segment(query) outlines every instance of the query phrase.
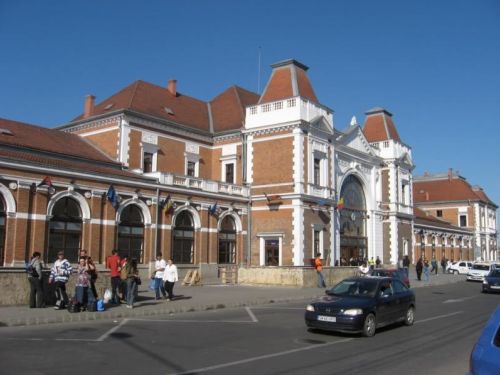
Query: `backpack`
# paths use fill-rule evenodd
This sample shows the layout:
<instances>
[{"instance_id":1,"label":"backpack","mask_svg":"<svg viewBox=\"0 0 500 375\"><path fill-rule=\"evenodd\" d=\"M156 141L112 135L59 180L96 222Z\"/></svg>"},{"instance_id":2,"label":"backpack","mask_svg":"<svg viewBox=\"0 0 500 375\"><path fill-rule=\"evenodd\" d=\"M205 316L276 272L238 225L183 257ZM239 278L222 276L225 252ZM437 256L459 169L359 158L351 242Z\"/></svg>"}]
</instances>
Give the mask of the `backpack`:
<instances>
[{"instance_id":1,"label":"backpack","mask_svg":"<svg viewBox=\"0 0 500 375\"><path fill-rule=\"evenodd\" d=\"M129 265L128 263L122 267L120 271L120 279L123 280L127 280L129 271Z\"/></svg>"},{"instance_id":2,"label":"backpack","mask_svg":"<svg viewBox=\"0 0 500 375\"><path fill-rule=\"evenodd\" d=\"M34 268L32 264L29 264L26 270L28 274L28 276L35 278L38 278L39 276L38 271L37 273L35 266Z\"/></svg>"}]
</instances>

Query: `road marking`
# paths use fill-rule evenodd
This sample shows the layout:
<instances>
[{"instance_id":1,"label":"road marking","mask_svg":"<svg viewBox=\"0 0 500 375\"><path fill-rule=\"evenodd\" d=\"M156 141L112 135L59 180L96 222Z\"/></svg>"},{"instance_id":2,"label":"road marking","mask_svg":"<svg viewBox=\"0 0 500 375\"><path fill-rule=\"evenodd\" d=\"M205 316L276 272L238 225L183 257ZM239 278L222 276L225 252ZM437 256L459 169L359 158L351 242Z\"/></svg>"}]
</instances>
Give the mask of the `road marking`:
<instances>
[{"instance_id":1,"label":"road marking","mask_svg":"<svg viewBox=\"0 0 500 375\"><path fill-rule=\"evenodd\" d=\"M451 299L443 301L443 303L450 303L465 302L463 301L478 297L477 294L476 296L462 297L464 298L455 299Z\"/></svg>"},{"instance_id":2,"label":"road marking","mask_svg":"<svg viewBox=\"0 0 500 375\"><path fill-rule=\"evenodd\" d=\"M253 322L257 323L258 321L258 320L254 314L251 310L250 307L245 307L245 309L249 315Z\"/></svg>"},{"instance_id":3,"label":"road marking","mask_svg":"<svg viewBox=\"0 0 500 375\"><path fill-rule=\"evenodd\" d=\"M244 320L246 321L234 320L197 320L165 319L164 320L158 319L139 319L133 318L135 319L129 319L129 321L155 322L170 323L246 323L246 324L250 323L254 323L254 321Z\"/></svg>"},{"instance_id":4,"label":"road marking","mask_svg":"<svg viewBox=\"0 0 500 375\"><path fill-rule=\"evenodd\" d=\"M448 317L463 313L463 311L458 311L449 314L441 315L425 319L416 321L415 324L420 323L421 323L434 320Z\"/></svg>"},{"instance_id":5,"label":"road marking","mask_svg":"<svg viewBox=\"0 0 500 375\"><path fill-rule=\"evenodd\" d=\"M107 338L113 333L120 328L130 320L126 318L127 319L124 319L117 325L106 332L94 341L102 342Z\"/></svg>"},{"instance_id":6,"label":"road marking","mask_svg":"<svg viewBox=\"0 0 500 375\"><path fill-rule=\"evenodd\" d=\"M323 344L312 345L310 346L269 354L253 357L237 361L230 362L196 369L189 370L184 372L172 373L169 375L181 375L194 374L200 372L205 372L219 369L263 360L291 354L304 351L330 346L347 342L354 340L353 338L348 338L350 339L346 339Z\"/></svg>"}]
</instances>

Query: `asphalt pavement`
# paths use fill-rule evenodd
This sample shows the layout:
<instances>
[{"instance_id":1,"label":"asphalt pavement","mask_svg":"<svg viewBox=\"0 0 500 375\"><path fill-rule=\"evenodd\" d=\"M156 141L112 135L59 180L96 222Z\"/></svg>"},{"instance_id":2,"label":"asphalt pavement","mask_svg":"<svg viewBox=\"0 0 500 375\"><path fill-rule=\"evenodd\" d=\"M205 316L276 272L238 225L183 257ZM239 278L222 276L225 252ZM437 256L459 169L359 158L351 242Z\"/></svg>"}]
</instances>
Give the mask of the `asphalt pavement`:
<instances>
[{"instance_id":1,"label":"asphalt pavement","mask_svg":"<svg viewBox=\"0 0 500 375\"><path fill-rule=\"evenodd\" d=\"M305 288L245 285L217 285L183 286L178 283L173 290L176 297L173 301L155 300L154 292L147 289L146 282L140 287L137 301L133 309L127 309L125 305L106 305L106 312L90 312L70 313L65 310L55 310L51 307L31 309L27 306L6 306L0 307L0 326L24 326L109 319L146 317L189 312L260 305L272 303L282 303L296 301L305 301L313 299L324 294L324 289L318 288ZM412 288L419 288L428 286L449 284L465 280L465 275L442 274L432 275L429 281L417 281L413 267L410 271L410 280Z\"/></svg>"}]
</instances>

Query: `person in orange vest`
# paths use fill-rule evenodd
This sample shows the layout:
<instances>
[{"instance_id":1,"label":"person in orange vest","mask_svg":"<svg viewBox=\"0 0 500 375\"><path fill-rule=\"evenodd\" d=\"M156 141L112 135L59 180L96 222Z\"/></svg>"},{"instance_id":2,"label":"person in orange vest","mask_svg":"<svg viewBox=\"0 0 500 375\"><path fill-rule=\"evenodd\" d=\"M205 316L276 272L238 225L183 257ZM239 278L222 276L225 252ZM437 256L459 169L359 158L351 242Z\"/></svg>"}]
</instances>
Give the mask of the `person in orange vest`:
<instances>
[{"instance_id":1,"label":"person in orange vest","mask_svg":"<svg viewBox=\"0 0 500 375\"><path fill-rule=\"evenodd\" d=\"M321 255L320 253L317 253L315 259L315 263L314 261L316 271L317 273L317 286L320 288L325 288L326 286L322 272L322 268Z\"/></svg>"}]
</instances>

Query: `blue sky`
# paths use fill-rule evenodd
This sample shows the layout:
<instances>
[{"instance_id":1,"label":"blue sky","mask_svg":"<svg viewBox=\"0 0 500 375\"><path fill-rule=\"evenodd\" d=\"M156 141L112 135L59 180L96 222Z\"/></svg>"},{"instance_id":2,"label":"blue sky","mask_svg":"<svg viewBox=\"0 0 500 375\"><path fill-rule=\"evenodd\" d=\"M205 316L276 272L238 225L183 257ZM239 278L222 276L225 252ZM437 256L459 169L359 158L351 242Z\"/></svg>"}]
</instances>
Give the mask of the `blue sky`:
<instances>
[{"instance_id":1,"label":"blue sky","mask_svg":"<svg viewBox=\"0 0 500 375\"><path fill-rule=\"evenodd\" d=\"M309 74L319 100L334 111L335 128L344 129L354 114L362 124L365 111L378 105L392 112L402 140L412 147L416 174L446 172L450 168L457 170L471 183L482 186L493 201L500 205L500 154L499 150L500 126L497 113L500 108L500 2L496 0L342 1L236 1L91 1L5 1L0 1L0 117L51 127L66 123L81 112L85 94L95 94L98 102L138 79L162 85L172 78L178 79L178 91L207 101L234 84L256 92L258 87L258 50L262 50L261 89L270 75L270 64L289 58L295 58L310 67Z\"/></svg>"}]
</instances>

